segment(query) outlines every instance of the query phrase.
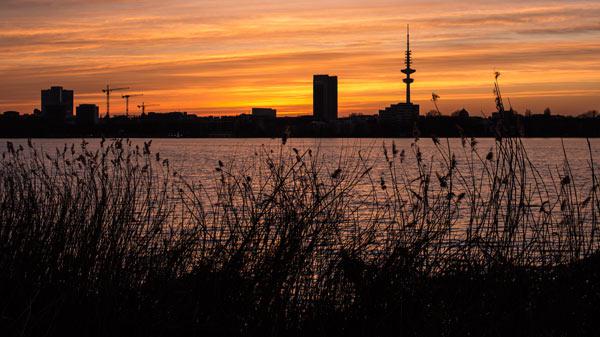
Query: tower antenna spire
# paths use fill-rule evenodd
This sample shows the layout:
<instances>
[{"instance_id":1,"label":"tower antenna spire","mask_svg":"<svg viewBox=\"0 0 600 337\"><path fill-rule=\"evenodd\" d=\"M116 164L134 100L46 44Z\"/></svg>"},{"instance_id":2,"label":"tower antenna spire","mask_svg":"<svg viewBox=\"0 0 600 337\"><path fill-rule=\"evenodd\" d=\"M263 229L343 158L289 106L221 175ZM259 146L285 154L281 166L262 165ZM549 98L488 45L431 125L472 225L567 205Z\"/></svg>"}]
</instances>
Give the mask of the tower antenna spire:
<instances>
[{"instance_id":1,"label":"tower antenna spire","mask_svg":"<svg viewBox=\"0 0 600 337\"><path fill-rule=\"evenodd\" d=\"M410 28L408 23L407 26L407 50L410 50Z\"/></svg>"},{"instance_id":2,"label":"tower antenna spire","mask_svg":"<svg viewBox=\"0 0 600 337\"><path fill-rule=\"evenodd\" d=\"M406 78L402 81L406 84L406 103L411 105L410 90L410 84L414 82L410 75L417 71L411 68L412 62L410 46L410 34L409 25L407 25L407 47L406 51L405 62L406 68L402 70L402 73L406 74Z\"/></svg>"}]
</instances>

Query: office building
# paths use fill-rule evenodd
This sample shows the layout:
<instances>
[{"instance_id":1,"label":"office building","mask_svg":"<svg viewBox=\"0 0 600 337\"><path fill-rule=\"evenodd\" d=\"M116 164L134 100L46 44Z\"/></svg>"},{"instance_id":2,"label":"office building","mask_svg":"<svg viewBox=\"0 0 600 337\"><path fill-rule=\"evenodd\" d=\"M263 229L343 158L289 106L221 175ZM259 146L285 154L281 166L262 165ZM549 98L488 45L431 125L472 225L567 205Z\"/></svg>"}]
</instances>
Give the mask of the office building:
<instances>
[{"instance_id":1,"label":"office building","mask_svg":"<svg viewBox=\"0 0 600 337\"><path fill-rule=\"evenodd\" d=\"M276 118L276 109L268 108L252 108L252 117L269 118Z\"/></svg>"},{"instance_id":2,"label":"office building","mask_svg":"<svg viewBox=\"0 0 600 337\"><path fill-rule=\"evenodd\" d=\"M73 100L74 94L73 90L66 90L58 86L54 86L49 89L41 91L41 111L44 118L55 121L65 121L72 118L73 114Z\"/></svg>"},{"instance_id":3,"label":"office building","mask_svg":"<svg viewBox=\"0 0 600 337\"><path fill-rule=\"evenodd\" d=\"M321 75L314 75L313 82L313 116L315 120L326 121L336 120L338 117L338 81L337 76Z\"/></svg>"},{"instance_id":4,"label":"office building","mask_svg":"<svg viewBox=\"0 0 600 337\"><path fill-rule=\"evenodd\" d=\"M2 113L2 116L6 118L17 119L19 118L20 114L18 111L6 111Z\"/></svg>"},{"instance_id":5,"label":"office building","mask_svg":"<svg viewBox=\"0 0 600 337\"><path fill-rule=\"evenodd\" d=\"M77 107L76 114L76 121L78 125L94 125L98 124L99 118L99 107L94 104L82 104Z\"/></svg>"}]
</instances>

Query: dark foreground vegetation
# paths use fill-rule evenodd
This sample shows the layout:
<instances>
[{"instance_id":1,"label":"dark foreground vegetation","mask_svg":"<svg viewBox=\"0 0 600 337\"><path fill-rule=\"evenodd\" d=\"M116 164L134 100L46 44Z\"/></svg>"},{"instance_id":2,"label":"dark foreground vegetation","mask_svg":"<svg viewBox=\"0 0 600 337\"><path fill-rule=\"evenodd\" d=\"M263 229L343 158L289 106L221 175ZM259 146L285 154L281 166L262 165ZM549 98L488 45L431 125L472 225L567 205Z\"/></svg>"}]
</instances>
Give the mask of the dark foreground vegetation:
<instances>
[{"instance_id":1,"label":"dark foreground vegetation","mask_svg":"<svg viewBox=\"0 0 600 337\"><path fill-rule=\"evenodd\" d=\"M455 154L448 145L434 138L438 151L435 162L429 162L416 141L410 149L401 150L391 143L384 147L385 173L371 167L368 159L323 163L316 149L299 151L284 145L275 153L263 148L253 159L254 170L243 170L227 163L215 163L215 182L190 181L180 177L158 153L151 153L150 143L140 147L119 139L92 150L86 143L47 154L33 145L22 147L8 143L0 162L0 335L7 336L477 336L592 336L600 332L600 263L598 225L600 210L597 173L590 155L588 176L574 176L567 159L551 180L531 165L519 138L497 139L494 149L479 151L475 139L463 139L463 149Z\"/></svg>"}]
</instances>

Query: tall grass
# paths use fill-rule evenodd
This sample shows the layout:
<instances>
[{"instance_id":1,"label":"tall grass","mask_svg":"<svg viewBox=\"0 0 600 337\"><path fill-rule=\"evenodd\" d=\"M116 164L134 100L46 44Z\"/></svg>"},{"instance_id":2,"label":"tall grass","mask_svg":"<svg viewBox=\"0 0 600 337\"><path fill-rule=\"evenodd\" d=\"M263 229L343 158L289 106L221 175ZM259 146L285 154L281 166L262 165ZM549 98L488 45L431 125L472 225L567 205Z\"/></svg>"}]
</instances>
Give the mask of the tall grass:
<instances>
[{"instance_id":1,"label":"tall grass","mask_svg":"<svg viewBox=\"0 0 600 337\"><path fill-rule=\"evenodd\" d=\"M386 171L377 170L363 152L335 163L324 161L316 149L299 150L284 144L276 152L263 148L255 154L255 170L247 170L219 161L215 165L216 181L193 181L181 176L146 142L141 148L126 140L102 141L99 149L91 150L86 142L47 153L30 143L24 148L8 142L0 164L0 329L8 335L34 336L71 334L104 336L241 335L279 336L336 335L490 335L570 335L593 334L599 326L593 314L600 308L600 260L598 256L598 178L588 141L590 185L577 184L565 152L563 165L549 180L531 162L519 138L497 139L492 149L481 152L475 139L463 139L461 150L455 153L448 142L433 138L437 159L423 157L418 138L404 151L392 143L382 147Z\"/></svg>"}]
</instances>

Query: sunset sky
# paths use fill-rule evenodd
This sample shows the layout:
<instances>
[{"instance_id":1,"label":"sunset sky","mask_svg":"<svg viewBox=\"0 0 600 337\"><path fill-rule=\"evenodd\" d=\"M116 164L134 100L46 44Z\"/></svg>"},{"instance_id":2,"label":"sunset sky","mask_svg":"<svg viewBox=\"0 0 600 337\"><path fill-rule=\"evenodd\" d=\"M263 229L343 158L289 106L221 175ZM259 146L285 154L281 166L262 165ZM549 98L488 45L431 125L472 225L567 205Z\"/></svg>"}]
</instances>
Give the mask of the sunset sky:
<instances>
[{"instance_id":1,"label":"sunset sky","mask_svg":"<svg viewBox=\"0 0 600 337\"><path fill-rule=\"evenodd\" d=\"M480 1L318 0L198 0L194 1L78 0L0 0L0 111L17 110L26 113L39 106L40 90L55 84L75 90L75 104L96 103L105 112L105 102L100 89L107 84L131 87L133 93L144 92L144 97L132 99L131 106L144 102L158 104L153 110L162 111L178 110L201 114L247 113L254 106L276 108L280 114L307 114L312 112L312 74L338 75L340 114L360 113L373 114L388 105L404 100L402 77L406 24L410 24L415 68L413 100L421 105L421 114L431 109L431 91L440 95L439 108L446 114L464 106L474 115L493 110L492 80L494 70L500 70L503 93L517 110L540 112L548 105L554 113L577 114L593 109L600 110L600 1ZM111 113L118 114L124 111L124 101L115 93L111 102Z\"/></svg>"}]
</instances>

